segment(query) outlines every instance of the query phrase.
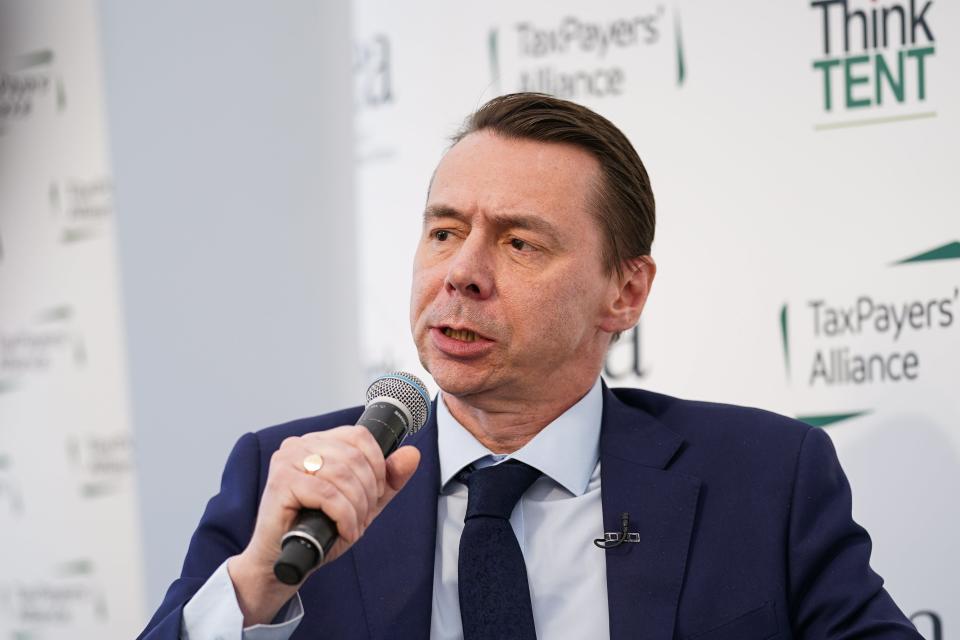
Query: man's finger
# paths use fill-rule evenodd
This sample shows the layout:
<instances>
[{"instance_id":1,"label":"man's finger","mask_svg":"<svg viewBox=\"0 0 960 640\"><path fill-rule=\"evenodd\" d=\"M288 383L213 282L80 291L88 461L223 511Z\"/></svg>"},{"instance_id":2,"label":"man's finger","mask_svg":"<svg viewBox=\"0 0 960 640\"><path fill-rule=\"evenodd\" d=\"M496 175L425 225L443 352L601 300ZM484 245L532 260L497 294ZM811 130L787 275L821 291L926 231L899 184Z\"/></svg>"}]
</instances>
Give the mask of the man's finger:
<instances>
[{"instance_id":1,"label":"man's finger","mask_svg":"<svg viewBox=\"0 0 960 640\"><path fill-rule=\"evenodd\" d=\"M289 486L289 491L297 502L304 508L317 509L321 510L335 522L340 536L352 543L359 537L362 521L353 498L343 493L336 485L324 478L305 476L301 479L298 479Z\"/></svg>"},{"instance_id":2,"label":"man's finger","mask_svg":"<svg viewBox=\"0 0 960 640\"><path fill-rule=\"evenodd\" d=\"M420 452L416 447L408 445L399 448L386 459L386 476L387 486L379 505L380 509L387 504L403 487L412 476L418 467L420 459Z\"/></svg>"},{"instance_id":3,"label":"man's finger","mask_svg":"<svg viewBox=\"0 0 960 640\"><path fill-rule=\"evenodd\" d=\"M370 431L364 427L356 426L350 428L348 435L349 441L363 452L366 457L371 469L374 473L377 487L377 496L381 495L385 489L385 466L383 452Z\"/></svg>"},{"instance_id":4,"label":"man's finger","mask_svg":"<svg viewBox=\"0 0 960 640\"><path fill-rule=\"evenodd\" d=\"M365 427L357 426L344 426L325 431L307 434L306 438L310 440L311 444L319 447L330 442L331 437L337 442L348 443L363 453L376 479L377 491L378 496L382 494L385 488L385 469L383 453L372 434Z\"/></svg>"},{"instance_id":5,"label":"man's finger","mask_svg":"<svg viewBox=\"0 0 960 640\"><path fill-rule=\"evenodd\" d=\"M354 495L350 485L355 485L362 488L366 499L362 506L358 501L358 507L363 506L364 515L377 506L380 495L375 472L370 466L367 456L356 446L349 442L338 440L329 439L315 445L322 456L331 461L325 465L313 475L331 480L349 495ZM382 454L380 464L383 465Z\"/></svg>"}]
</instances>

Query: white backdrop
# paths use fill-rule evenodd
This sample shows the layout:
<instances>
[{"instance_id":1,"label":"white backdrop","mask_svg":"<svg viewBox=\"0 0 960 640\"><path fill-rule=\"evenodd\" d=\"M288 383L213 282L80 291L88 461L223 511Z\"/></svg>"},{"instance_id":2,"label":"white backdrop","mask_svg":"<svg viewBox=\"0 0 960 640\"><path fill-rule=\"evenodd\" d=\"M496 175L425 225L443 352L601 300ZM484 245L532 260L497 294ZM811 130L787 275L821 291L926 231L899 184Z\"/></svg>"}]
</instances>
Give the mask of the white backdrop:
<instances>
[{"instance_id":1,"label":"white backdrop","mask_svg":"<svg viewBox=\"0 0 960 640\"><path fill-rule=\"evenodd\" d=\"M132 438L127 399L124 334L120 309L111 176L106 134L97 21L93 2L19 2L0 7L0 271L0 568L0 638L131 638L141 626L144 613L139 522L132 471Z\"/></svg>"},{"instance_id":2,"label":"white backdrop","mask_svg":"<svg viewBox=\"0 0 960 640\"><path fill-rule=\"evenodd\" d=\"M855 516L874 535L874 567L887 579L890 592L928 638L942 638L960 620L960 557L951 546L960 535L955 495L960 487L960 406L954 388L960 372L960 225L954 193L960 87L953 70L959 61L960 10L942 0L882 5L859 0L822 6L807 3L604 2L569 0L536 6L499 0L466 7L437 1L399 3L360 0L355 15L361 287L370 303L362 312L363 359L371 373L396 366L420 372L406 322L410 269L429 177L461 119L490 96L523 89L546 91L588 104L622 127L645 160L658 202L657 279L639 333L624 337L609 355L607 378L613 385L635 385L685 397L760 406L805 419L829 430L854 488Z\"/></svg>"},{"instance_id":3,"label":"white backdrop","mask_svg":"<svg viewBox=\"0 0 960 640\"><path fill-rule=\"evenodd\" d=\"M363 365L371 375L393 367L418 369L406 322L410 266L429 176L461 119L490 96L523 88L552 91L595 107L625 129L649 168L659 205L658 277L640 334L624 337L609 357L608 380L683 396L758 405L828 426L854 487L856 516L875 536L875 565L926 638L948 637L958 619L958 518L953 496L960 487L957 380L960 230L951 191L958 137L957 8L940 0L899 4L850 1L850 50L844 52L842 4L819 8L803 2L788 7L744 0L733 6L681 0L665 3L563 1L537 7L497 0L468 7L440 2L361 0L355 3L358 238ZM226 2L200 13L192 6L151 14L143 6L101 1L113 142L120 180L117 186L127 332L120 314L113 182L108 156L96 12L89 2L31 2L0 3L0 637L130 637L140 628L173 575L230 443L242 431L354 401L351 270L349 201L338 192L351 176L337 160L349 146L341 120L323 110L342 99L339 75L330 72L344 25L308 8L251 15ZM124 358L124 333L130 334L139 463L150 472L141 489L149 504L150 603L144 606ZM193 451L168 453L172 430L201 436ZM904 42L895 11L883 39L882 9L904 10ZM248 142L266 152L259 165L235 145ZM279 93L250 92L251 82L268 78ZM272 45L259 51L248 44L268 31ZM173 454L179 455L176 478L166 472ZM197 37L170 40L190 25ZM874 44L871 16L881 15ZM74 544L56 546L66 530Z\"/></svg>"}]
</instances>

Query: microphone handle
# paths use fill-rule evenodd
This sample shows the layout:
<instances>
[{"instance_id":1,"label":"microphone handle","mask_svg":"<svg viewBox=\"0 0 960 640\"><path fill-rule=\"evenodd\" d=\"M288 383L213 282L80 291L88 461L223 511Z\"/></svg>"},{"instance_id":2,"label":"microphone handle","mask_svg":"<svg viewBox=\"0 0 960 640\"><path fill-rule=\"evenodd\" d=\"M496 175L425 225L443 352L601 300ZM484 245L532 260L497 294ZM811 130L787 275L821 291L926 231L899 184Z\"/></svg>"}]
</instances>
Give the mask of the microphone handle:
<instances>
[{"instance_id":1,"label":"microphone handle","mask_svg":"<svg viewBox=\"0 0 960 640\"><path fill-rule=\"evenodd\" d=\"M280 555L275 563L274 572L277 578L286 585L298 585L313 568L320 564L329 552L339 536L335 522L320 509L301 509L294 525L282 539ZM356 424L371 431L385 458L398 447L410 427L408 413L397 400L380 398L369 403Z\"/></svg>"}]
</instances>

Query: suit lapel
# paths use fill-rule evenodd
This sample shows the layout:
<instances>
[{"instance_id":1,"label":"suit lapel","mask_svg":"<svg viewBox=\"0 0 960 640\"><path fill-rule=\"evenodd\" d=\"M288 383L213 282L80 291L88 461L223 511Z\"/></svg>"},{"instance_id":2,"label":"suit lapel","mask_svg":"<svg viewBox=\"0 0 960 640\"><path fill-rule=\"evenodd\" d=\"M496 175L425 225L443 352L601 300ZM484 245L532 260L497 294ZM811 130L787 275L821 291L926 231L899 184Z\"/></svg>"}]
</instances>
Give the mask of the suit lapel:
<instances>
[{"instance_id":1,"label":"suit lapel","mask_svg":"<svg viewBox=\"0 0 960 640\"><path fill-rule=\"evenodd\" d=\"M436 400L428 424L404 442L418 447L421 453L420 466L408 483L378 517L353 549L354 560L371 638L379 640L390 638L405 639L428 638L430 631L438 499L440 483L439 459L437 444Z\"/></svg>"},{"instance_id":2,"label":"suit lapel","mask_svg":"<svg viewBox=\"0 0 960 640\"><path fill-rule=\"evenodd\" d=\"M627 543L606 551L607 585L611 640L639 639L668 640L672 637L700 486L700 479L665 469L680 451L683 440L643 410L624 404L604 384L604 406L600 440L601 496L605 531L621 531L621 512L630 513L630 531L640 533L640 543Z\"/></svg>"}]
</instances>

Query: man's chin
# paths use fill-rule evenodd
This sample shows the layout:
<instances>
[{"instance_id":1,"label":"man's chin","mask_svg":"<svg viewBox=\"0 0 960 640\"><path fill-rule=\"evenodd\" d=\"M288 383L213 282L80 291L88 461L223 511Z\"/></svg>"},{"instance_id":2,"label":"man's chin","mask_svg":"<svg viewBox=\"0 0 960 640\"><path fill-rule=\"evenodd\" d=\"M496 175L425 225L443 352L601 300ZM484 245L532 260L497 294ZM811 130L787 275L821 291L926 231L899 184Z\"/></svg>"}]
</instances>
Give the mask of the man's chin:
<instances>
[{"instance_id":1,"label":"man's chin","mask_svg":"<svg viewBox=\"0 0 960 640\"><path fill-rule=\"evenodd\" d=\"M429 371L435 382L444 393L459 397L473 394L483 390L488 381L490 371L485 367L481 369L477 363L466 363L442 359L436 359L429 363L423 363L425 368Z\"/></svg>"}]
</instances>

